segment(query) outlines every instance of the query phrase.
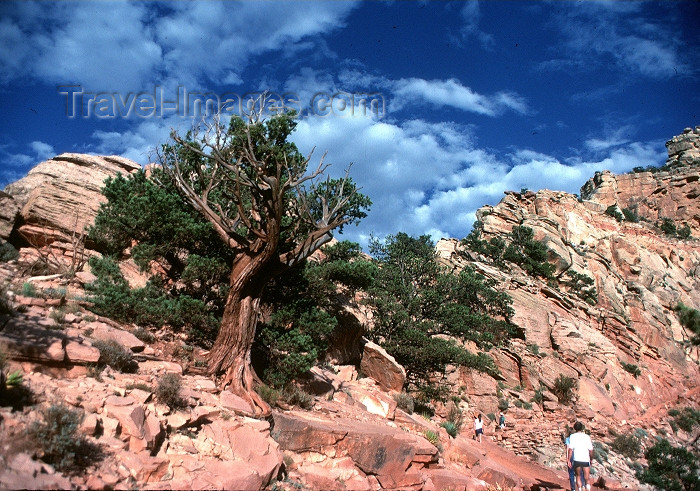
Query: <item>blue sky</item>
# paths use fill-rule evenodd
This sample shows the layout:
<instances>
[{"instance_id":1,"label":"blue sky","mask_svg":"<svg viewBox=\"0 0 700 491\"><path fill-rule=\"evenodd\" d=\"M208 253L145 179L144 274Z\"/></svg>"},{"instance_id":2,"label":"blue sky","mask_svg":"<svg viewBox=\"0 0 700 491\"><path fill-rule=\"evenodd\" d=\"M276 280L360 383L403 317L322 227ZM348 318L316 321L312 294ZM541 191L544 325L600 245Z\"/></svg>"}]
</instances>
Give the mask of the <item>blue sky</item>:
<instances>
[{"instance_id":1,"label":"blue sky","mask_svg":"<svg viewBox=\"0 0 700 491\"><path fill-rule=\"evenodd\" d=\"M348 227L340 238L366 243L370 235L380 237L397 232L461 238L470 232L477 208L498 203L506 190L549 189L575 193L597 169L623 173L637 166L660 165L666 160L665 140L700 122L700 22L700 3L688 1L541 2L519 1L453 2L286 2L269 0L260 2L0 2L0 187L21 177L38 162L64 152L122 155L146 165L153 149L167 139L171 127L183 133L191 126L196 107L184 104L187 95L208 93L212 102L269 91L303 112L293 139L305 154L315 148L312 165L323 155L337 176L352 162L351 174L375 203L360 227Z\"/></svg>"}]
</instances>

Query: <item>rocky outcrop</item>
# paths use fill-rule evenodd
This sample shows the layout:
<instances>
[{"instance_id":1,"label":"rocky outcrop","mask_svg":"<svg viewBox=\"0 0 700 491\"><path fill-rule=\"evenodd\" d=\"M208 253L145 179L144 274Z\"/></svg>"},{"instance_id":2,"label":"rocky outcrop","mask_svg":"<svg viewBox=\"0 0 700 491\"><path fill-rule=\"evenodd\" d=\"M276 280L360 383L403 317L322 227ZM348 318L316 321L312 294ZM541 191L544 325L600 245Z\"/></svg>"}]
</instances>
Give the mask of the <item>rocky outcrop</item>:
<instances>
[{"instance_id":1,"label":"rocky outcrop","mask_svg":"<svg viewBox=\"0 0 700 491\"><path fill-rule=\"evenodd\" d=\"M675 137L666 143L668 151L667 171L659 172L639 172L621 175L615 175L608 171L597 172L594 177L588 180L581 189L581 199L596 205L604 210L615 204L619 210L626 209L635 214L641 219L654 223L664 218L670 218L679 228L686 225L691 228L692 236L700 237L700 194L698 182L700 178L700 125L693 130L687 128L683 134Z\"/></svg>"},{"instance_id":2,"label":"rocky outcrop","mask_svg":"<svg viewBox=\"0 0 700 491\"><path fill-rule=\"evenodd\" d=\"M128 174L140 169L140 165L126 158L115 156L95 156L82 154L64 153L37 165L23 178L5 187L5 193L11 197L20 209L20 222L12 224L29 243L38 247L57 241L70 243L73 236L84 232L86 226L92 224L99 206L105 199L100 192L106 178L122 174ZM3 217L0 222L11 224L11 218L4 218L12 208L3 202Z\"/></svg>"}]
</instances>

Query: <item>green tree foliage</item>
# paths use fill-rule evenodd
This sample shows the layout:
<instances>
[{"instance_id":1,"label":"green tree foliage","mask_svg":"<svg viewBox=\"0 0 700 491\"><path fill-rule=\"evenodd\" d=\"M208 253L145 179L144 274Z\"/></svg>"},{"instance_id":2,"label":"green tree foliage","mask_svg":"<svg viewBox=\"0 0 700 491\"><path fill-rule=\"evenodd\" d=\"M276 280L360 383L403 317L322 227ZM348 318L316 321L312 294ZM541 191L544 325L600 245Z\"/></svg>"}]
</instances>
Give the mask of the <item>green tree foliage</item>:
<instances>
[{"instance_id":1,"label":"green tree foliage","mask_svg":"<svg viewBox=\"0 0 700 491\"><path fill-rule=\"evenodd\" d=\"M366 334L370 339L385 348L406 369L409 385L427 395L440 397L444 395L444 376L447 365L462 365L492 373L497 371L492 359L483 353L473 354L458 344L456 340L472 340L487 349L519 334L509 320L513 313L510 296L494 289L494 283L468 268L456 275L448 272L439 265L430 236L412 237L404 233L389 236L383 241L373 240L370 245L370 251L380 265L373 285L368 291L368 303L376 310L374 328Z\"/></svg>"},{"instance_id":2,"label":"green tree foliage","mask_svg":"<svg viewBox=\"0 0 700 491\"><path fill-rule=\"evenodd\" d=\"M545 244L534 239L534 230L525 226L514 226L506 240L499 237L494 237L487 241L481 238L482 223L476 221L470 234L461 242L472 251L482 254L491 258L497 266L503 269L507 267L507 263L515 263L525 270L529 275L546 279L552 279L555 269L554 265L547 262L548 256L548 249Z\"/></svg>"},{"instance_id":3,"label":"green tree foliage","mask_svg":"<svg viewBox=\"0 0 700 491\"><path fill-rule=\"evenodd\" d=\"M306 261L274 279L266 289L263 298L264 309L271 312L268 319L260 325L254 346L254 351L257 368L261 368L265 381L273 387L282 387L306 373L326 352L330 337L338 323L331 299L337 294L337 287L345 288L351 293L369 287L377 273L377 266L370 261L362 258L359 244L343 241L322 248L323 259L316 261Z\"/></svg>"},{"instance_id":4,"label":"green tree foliage","mask_svg":"<svg viewBox=\"0 0 700 491\"><path fill-rule=\"evenodd\" d=\"M597 305L598 298L594 280L590 277L570 269L564 273L564 279L560 282L571 290L577 296L591 305Z\"/></svg>"},{"instance_id":5,"label":"green tree foliage","mask_svg":"<svg viewBox=\"0 0 700 491\"><path fill-rule=\"evenodd\" d=\"M695 426L700 426L700 411L691 407L686 407L682 408L669 410L669 414L672 418L672 426L679 428L686 432L690 433Z\"/></svg>"},{"instance_id":6,"label":"green tree foliage","mask_svg":"<svg viewBox=\"0 0 700 491\"><path fill-rule=\"evenodd\" d=\"M645 451L645 457L649 465L636 475L641 482L650 484L662 491L697 491L700 487L700 475L698 471L698 456L684 448L673 446L667 439L663 439Z\"/></svg>"},{"instance_id":7,"label":"green tree foliage","mask_svg":"<svg viewBox=\"0 0 700 491\"><path fill-rule=\"evenodd\" d=\"M95 313L120 321L152 326L160 328L165 325L175 329L187 329L193 340L206 345L211 343L219 320L215 314L217 307L211 308L201 300L182 293L168 293L162 286L161 280L155 275L143 288L131 289L121 272L116 261L109 257L98 258L93 256L89 262L92 271L97 277L96 281L86 286L86 291L90 292L93 304L91 308Z\"/></svg>"},{"instance_id":8,"label":"green tree foliage","mask_svg":"<svg viewBox=\"0 0 700 491\"><path fill-rule=\"evenodd\" d=\"M690 337L688 341L691 346L700 346L700 311L688 307L681 303L680 303L674 308L679 318L679 321L683 327L690 331Z\"/></svg>"},{"instance_id":9,"label":"green tree foliage","mask_svg":"<svg viewBox=\"0 0 700 491\"><path fill-rule=\"evenodd\" d=\"M227 289L229 272L233 254L222 242L209 222L205 220L181 198L170 181L159 168L152 168L152 179L148 179L143 171L123 177L108 178L102 191L108 201L100 206L94 225L88 230L88 236L104 254L116 257L131 247L131 253L136 264L145 272L151 271L153 261L159 264L169 287L167 294L173 296L183 294L202 301L215 311L221 311Z\"/></svg>"},{"instance_id":10,"label":"green tree foliage","mask_svg":"<svg viewBox=\"0 0 700 491\"><path fill-rule=\"evenodd\" d=\"M621 222L624 220L624 216L620 211L617 205L616 204L612 204L606 208L605 214L612 217L616 219L617 222Z\"/></svg>"}]
</instances>

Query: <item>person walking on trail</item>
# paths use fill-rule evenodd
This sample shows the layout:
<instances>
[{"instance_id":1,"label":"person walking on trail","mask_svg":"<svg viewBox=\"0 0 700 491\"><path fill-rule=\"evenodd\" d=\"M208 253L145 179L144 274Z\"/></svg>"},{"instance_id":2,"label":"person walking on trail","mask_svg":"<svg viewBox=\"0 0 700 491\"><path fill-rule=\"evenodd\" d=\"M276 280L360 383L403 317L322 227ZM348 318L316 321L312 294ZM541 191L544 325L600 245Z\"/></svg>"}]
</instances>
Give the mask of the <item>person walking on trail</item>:
<instances>
[{"instance_id":1,"label":"person walking on trail","mask_svg":"<svg viewBox=\"0 0 700 491\"><path fill-rule=\"evenodd\" d=\"M479 443L482 443L483 425L482 417L480 413L479 413L475 415L474 425L475 435L475 439L478 439Z\"/></svg>"},{"instance_id":2,"label":"person walking on trail","mask_svg":"<svg viewBox=\"0 0 700 491\"><path fill-rule=\"evenodd\" d=\"M574 471L572 457L569 452L570 446L570 436L571 432L567 431L567 435L564 440L565 446L565 451L564 453L569 476L570 487L570 491L577 491L576 480L576 476ZM587 481L584 480L581 485L586 486Z\"/></svg>"},{"instance_id":3,"label":"person walking on trail","mask_svg":"<svg viewBox=\"0 0 700 491\"><path fill-rule=\"evenodd\" d=\"M499 417L499 422L498 424L501 430L505 429L506 424L505 420L505 416L503 412L501 410Z\"/></svg>"},{"instance_id":4,"label":"person walking on trail","mask_svg":"<svg viewBox=\"0 0 700 491\"><path fill-rule=\"evenodd\" d=\"M583 432L583 424L578 420L574 425L574 432L569 438L569 446L567 450L568 461L568 465L572 467L576 476L576 491L582 491L586 490L590 491L591 487L590 482L590 468L593 456L593 446L590 436Z\"/></svg>"}]
</instances>

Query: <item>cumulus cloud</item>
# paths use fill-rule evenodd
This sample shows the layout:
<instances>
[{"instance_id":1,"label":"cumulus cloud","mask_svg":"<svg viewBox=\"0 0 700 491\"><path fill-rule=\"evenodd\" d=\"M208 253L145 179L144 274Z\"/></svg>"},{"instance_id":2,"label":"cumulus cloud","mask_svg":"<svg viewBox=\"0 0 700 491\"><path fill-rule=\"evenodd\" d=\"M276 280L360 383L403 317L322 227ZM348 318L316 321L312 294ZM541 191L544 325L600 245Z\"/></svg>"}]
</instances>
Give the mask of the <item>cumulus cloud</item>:
<instances>
[{"instance_id":1,"label":"cumulus cloud","mask_svg":"<svg viewBox=\"0 0 700 491\"><path fill-rule=\"evenodd\" d=\"M88 91L120 92L145 90L155 84L186 85L193 89L212 83L221 84L235 84L241 81L241 72L252 57L283 47L290 57L296 49L309 49L312 45L300 41L343 26L344 19L355 6L354 2L317 2L311 10L306 2L206 2L140 3L111 1L107 2L18 2L4 6L0 30L0 84L35 76L45 82L61 84L80 84Z\"/></svg>"}]
</instances>

